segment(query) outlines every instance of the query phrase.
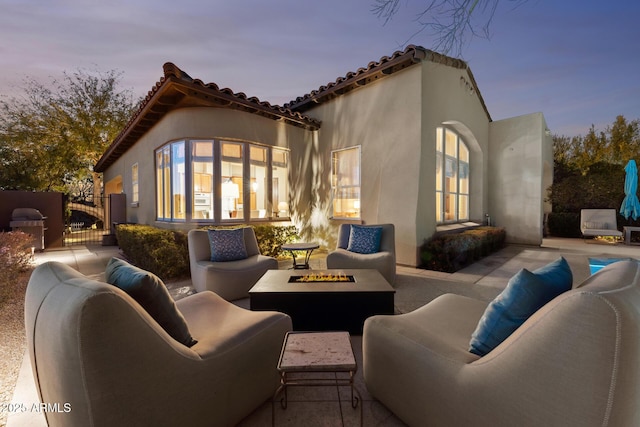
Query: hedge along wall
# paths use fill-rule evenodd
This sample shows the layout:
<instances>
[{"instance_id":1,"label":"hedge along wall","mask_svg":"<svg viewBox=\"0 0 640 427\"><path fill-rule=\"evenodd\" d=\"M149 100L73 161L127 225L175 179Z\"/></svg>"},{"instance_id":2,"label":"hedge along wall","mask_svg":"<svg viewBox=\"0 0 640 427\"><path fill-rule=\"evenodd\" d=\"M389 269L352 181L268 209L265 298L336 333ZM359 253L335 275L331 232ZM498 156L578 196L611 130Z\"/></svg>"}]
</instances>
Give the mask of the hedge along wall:
<instances>
[{"instance_id":1,"label":"hedge along wall","mask_svg":"<svg viewBox=\"0 0 640 427\"><path fill-rule=\"evenodd\" d=\"M153 273L164 280L172 278L186 277L190 275L187 232L181 231L162 229L146 225L121 224L116 227L116 236L118 244L128 261L137 266ZM292 242L298 238L297 229L292 226L256 225L253 226L261 253L268 256L279 257L282 244ZM237 226L229 227L208 227L211 228L238 228Z\"/></svg>"},{"instance_id":2,"label":"hedge along wall","mask_svg":"<svg viewBox=\"0 0 640 427\"><path fill-rule=\"evenodd\" d=\"M435 235L426 241L420 248L421 268L452 273L504 247L507 232L501 227L479 227L477 228L454 234L443 234Z\"/></svg>"}]
</instances>

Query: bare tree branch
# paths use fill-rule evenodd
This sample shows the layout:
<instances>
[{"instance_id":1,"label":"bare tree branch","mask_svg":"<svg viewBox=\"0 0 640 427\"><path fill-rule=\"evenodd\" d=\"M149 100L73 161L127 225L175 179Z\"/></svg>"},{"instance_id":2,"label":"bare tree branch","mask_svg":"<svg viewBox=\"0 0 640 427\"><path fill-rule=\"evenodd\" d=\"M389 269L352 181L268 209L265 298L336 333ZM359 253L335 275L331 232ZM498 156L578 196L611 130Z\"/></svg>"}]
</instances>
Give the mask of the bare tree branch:
<instances>
[{"instance_id":1,"label":"bare tree branch","mask_svg":"<svg viewBox=\"0 0 640 427\"><path fill-rule=\"evenodd\" d=\"M448 55L452 50L457 56L461 56L463 49L473 37L490 39L490 28L498 6L501 0L426 0L426 6L416 16L415 21L419 28L408 38L407 42L424 32L428 32L434 38L433 49ZM387 24L400 10L400 0L375 0L371 11ZM515 8L528 0L502 0L502 3L506 2L515 3Z\"/></svg>"}]
</instances>

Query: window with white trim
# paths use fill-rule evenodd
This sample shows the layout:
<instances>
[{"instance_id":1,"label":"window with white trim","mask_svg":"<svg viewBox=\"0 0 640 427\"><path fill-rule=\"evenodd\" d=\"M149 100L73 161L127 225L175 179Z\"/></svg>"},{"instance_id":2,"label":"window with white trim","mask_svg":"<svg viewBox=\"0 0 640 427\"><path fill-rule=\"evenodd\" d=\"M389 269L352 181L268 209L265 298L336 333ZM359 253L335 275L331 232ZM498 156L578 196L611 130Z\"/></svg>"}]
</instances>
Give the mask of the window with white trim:
<instances>
[{"instance_id":1,"label":"window with white trim","mask_svg":"<svg viewBox=\"0 0 640 427\"><path fill-rule=\"evenodd\" d=\"M132 198L131 203L136 206L139 202L139 188L138 167L138 163L132 164L131 172Z\"/></svg>"},{"instance_id":2,"label":"window with white trim","mask_svg":"<svg viewBox=\"0 0 640 427\"><path fill-rule=\"evenodd\" d=\"M214 140L184 140L169 143L156 150L156 199L157 219L161 221L179 221L212 222L216 223L258 221L289 217L288 151L284 149L246 142Z\"/></svg>"},{"instance_id":3,"label":"window with white trim","mask_svg":"<svg viewBox=\"0 0 640 427\"><path fill-rule=\"evenodd\" d=\"M332 187L333 203L333 218L342 218L357 219L361 217L361 185L360 181L361 177L361 163L360 146L350 148L332 151L331 155L332 159L331 183Z\"/></svg>"},{"instance_id":4,"label":"window with white trim","mask_svg":"<svg viewBox=\"0 0 640 427\"><path fill-rule=\"evenodd\" d=\"M447 223L469 221L469 149L463 140L457 133L450 129L438 126L436 133L436 223Z\"/></svg>"}]
</instances>

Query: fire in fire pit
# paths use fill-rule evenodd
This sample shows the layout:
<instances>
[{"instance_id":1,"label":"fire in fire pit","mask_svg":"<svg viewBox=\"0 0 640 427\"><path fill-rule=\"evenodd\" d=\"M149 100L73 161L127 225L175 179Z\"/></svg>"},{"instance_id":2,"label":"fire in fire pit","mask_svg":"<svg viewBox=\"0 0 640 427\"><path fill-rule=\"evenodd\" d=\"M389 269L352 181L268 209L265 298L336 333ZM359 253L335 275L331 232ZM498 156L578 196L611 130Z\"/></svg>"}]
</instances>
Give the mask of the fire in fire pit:
<instances>
[{"instance_id":1,"label":"fire in fire pit","mask_svg":"<svg viewBox=\"0 0 640 427\"><path fill-rule=\"evenodd\" d=\"M340 274L329 274L320 272L318 273L313 273L307 274L300 276L291 276L289 279L289 283L295 283L318 282L348 282L352 283L356 281L353 275Z\"/></svg>"}]
</instances>

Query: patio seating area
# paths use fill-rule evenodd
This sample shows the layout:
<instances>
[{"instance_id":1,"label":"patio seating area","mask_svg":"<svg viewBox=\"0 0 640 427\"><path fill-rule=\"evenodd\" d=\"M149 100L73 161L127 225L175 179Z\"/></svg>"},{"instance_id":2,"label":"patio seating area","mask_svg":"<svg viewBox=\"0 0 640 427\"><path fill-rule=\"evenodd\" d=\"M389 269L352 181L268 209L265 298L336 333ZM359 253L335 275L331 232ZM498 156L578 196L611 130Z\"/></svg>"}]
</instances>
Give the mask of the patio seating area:
<instances>
[{"instance_id":1,"label":"patio seating area","mask_svg":"<svg viewBox=\"0 0 640 427\"><path fill-rule=\"evenodd\" d=\"M590 276L589 258L623 257L640 258L640 252L637 247L588 243L581 239L553 239L544 239L542 247L512 245L462 270L451 274L398 266L395 287L395 310L396 314L412 312L442 294L452 293L486 301L490 301L502 291L511 277L523 268L534 270L562 256L568 261L574 276L574 284L580 283ZM352 408L348 387L297 388L291 391L288 397L289 404L286 410L275 404L275 425L280 426L348 426L360 424L360 411ZM119 253L118 248L97 246L68 248L36 254L36 260L38 264L48 261L58 261L71 266L87 276L100 279L104 277L105 266L111 257ZM368 393L362 377L362 336L351 336L358 369L354 383L362 396L363 425L400 426L405 425L385 407ZM30 406L37 399L29 360L26 354L12 403ZM7 423L8 427L33 426L45 426L42 413L26 411L10 413ZM266 402L238 425L250 427L269 425L271 421L272 407L271 402ZM166 283L171 295L177 300L195 292L190 280ZM316 254L310 258L311 269L326 269L326 254ZM233 302L244 308L249 308L249 299L245 298ZM279 269L290 268L290 259L279 262Z\"/></svg>"}]
</instances>

